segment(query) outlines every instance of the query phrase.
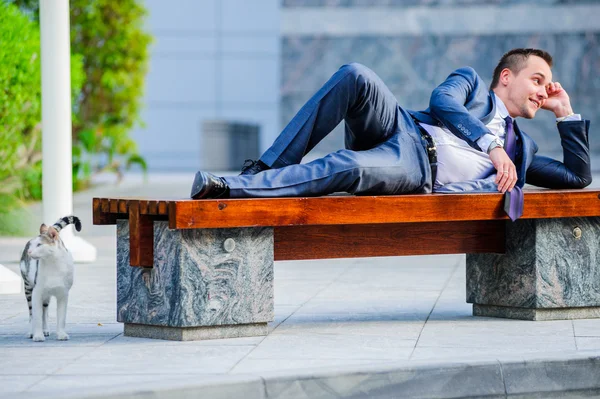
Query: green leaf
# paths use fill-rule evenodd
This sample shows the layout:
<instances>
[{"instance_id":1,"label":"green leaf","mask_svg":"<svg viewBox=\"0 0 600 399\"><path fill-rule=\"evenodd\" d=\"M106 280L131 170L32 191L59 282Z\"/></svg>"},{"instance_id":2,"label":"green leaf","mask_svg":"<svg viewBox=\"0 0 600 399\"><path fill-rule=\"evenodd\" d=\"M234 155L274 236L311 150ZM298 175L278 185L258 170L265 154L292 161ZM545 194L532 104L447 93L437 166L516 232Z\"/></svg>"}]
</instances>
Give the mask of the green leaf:
<instances>
[{"instance_id":1,"label":"green leaf","mask_svg":"<svg viewBox=\"0 0 600 399\"><path fill-rule=\"evenodd\" d=\"M132 165L135 164L139 165L142 169L144 173L146 173L148 168L145 159L138 154L134 154L129 157L127 161L126 168L128 171Z\"/></svg>"},{"instance_id":2,"label":"green leaf","mask_svg":"<svg viewBox=\"0 0 600 399\"><path fill-rule=\"evenodd\" d=\"M94 129L85 129L87 130L80 131L78 135L79 142L80 142L85 150L89 153L94 153L97 145L96 135Z\"/></svg>"}]
</instances>

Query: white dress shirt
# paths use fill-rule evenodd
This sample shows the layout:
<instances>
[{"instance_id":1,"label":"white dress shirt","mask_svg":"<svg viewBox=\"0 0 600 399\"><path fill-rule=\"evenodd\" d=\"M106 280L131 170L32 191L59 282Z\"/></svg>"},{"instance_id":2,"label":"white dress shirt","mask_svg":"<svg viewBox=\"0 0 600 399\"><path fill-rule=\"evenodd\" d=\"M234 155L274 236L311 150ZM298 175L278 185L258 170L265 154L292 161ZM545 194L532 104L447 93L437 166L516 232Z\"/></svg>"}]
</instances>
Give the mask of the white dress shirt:
<instances>
[{"instance_id":1,"label":"white dress shirt","mask_svg":"<svg viewBox=\"0 0 600 399\"><path fill-rule=\"evenodd\" d=\"M437 151L437 158L438 164L436 180L434 184L434 190L439 188L445 184L464 181L483 179L495 173L495 169L487 153L490 144L497 138L503 143L506 135L506 123L504 119L509 115L507 108L495 93L496 111L494 117L486 126L492 134L484 134L477 142L482 151L473 148L465 141L456 136L445 127L434 126L421 123L422 127L433 137ZM560 118L556 121L581 120L579 113L565 118Z\"/></svg>"}]
</instances>

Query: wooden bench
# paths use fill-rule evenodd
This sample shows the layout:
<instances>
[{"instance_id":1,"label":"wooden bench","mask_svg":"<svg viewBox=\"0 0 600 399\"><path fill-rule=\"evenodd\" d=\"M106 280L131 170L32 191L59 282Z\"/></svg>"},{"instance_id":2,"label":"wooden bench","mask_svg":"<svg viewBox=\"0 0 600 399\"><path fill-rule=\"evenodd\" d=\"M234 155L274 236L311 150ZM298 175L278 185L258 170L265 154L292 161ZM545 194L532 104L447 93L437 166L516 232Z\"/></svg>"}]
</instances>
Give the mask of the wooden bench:
<instances>
[{"instance_id":1,"label":"wooden bench","mask_svg":"<svg viewBox=\"0 0 600 399\"><path fill-rule=\"evenodd\" d=\"M117 224L117 320L125 324L125 335L167 339L184 340L266 335L268 322L273 320L273 261L282 260L467 253L467 302L472 303L474 315L540 320L600 317L600 190L525 190L524 215L516 223L510 222L502 209L502 194L438 194L391 196L330 196L311 198L234 199L214 200L169 200L98 198L93 199L94 225Z\"/></svg>"}]
</instances>

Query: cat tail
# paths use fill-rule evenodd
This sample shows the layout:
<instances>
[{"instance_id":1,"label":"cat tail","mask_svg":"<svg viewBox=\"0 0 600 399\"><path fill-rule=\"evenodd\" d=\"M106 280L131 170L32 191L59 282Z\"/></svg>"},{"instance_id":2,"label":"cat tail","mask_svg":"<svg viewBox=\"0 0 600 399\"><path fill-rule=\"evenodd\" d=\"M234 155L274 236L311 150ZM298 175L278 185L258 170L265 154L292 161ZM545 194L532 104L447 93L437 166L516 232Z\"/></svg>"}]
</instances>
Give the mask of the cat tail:
<instances>
[{"instance_id":1,"label":"cat tail","mask_svg":"<svg viewBox=\"0 0 600 399\"><path fill-rule=\"evenodd\" d=\"M57 231L58 232L59 232L65 227L70 224L74 224L75 228L78 232L81 231L81 223L79 218L71 215L72 216L66 216L58 220L53 226Z\"/></svg>"},{"instance_id":2,"label":"cat tail","mask_svg":"<svg viewBox=\"0 0 600 399\"><path fill-rule=\"evenodd\" d=\"M38 262L36 259L35 261L27 254L30 246L31 242L30 240L26 245L22 254L20 264L20 268L21 274L24 284L24 291L28 305L30 320L32 316L32 292L37 280ZM35 268L36 266L34 281L30 281L30 277L29 272L32 262L32 261L36 263Z\"/></svg>"}]
</instances>

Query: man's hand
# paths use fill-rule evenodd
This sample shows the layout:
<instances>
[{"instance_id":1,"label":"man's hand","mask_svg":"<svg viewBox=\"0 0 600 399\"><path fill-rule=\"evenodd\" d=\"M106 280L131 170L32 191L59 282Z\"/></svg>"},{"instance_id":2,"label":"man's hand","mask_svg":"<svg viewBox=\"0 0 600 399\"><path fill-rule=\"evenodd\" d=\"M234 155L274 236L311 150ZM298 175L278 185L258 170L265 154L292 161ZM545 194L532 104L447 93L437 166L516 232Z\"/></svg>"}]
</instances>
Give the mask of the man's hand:
<instances>
[{"instance_id":1,"label":"man's hand","mask_svg":"<svg viewBox=\"0 0 600 399\"><path fill-rule=\"evenodd\" d=\"M548 95L548 99L544 103L542 106L542 109L548 110L554 113L557 118L564 117L573 114L573 111L570 104L570 100L568 95L559 82L552 82L546 85L546 91Z\"/></svg>"},{"instance_id":2,"label":"man's hand","mask_svg":"<svg viewBox=\"0 0 600 399\"><path fill-rule=\"evenodd\" d=\"M489 157L497 171L497 176L495 182L498 186L498 189L501 193L510 192L517 182L517 174L515 165L502 147L496 147L489 152Z\"/></svg>"}]
</instances>

